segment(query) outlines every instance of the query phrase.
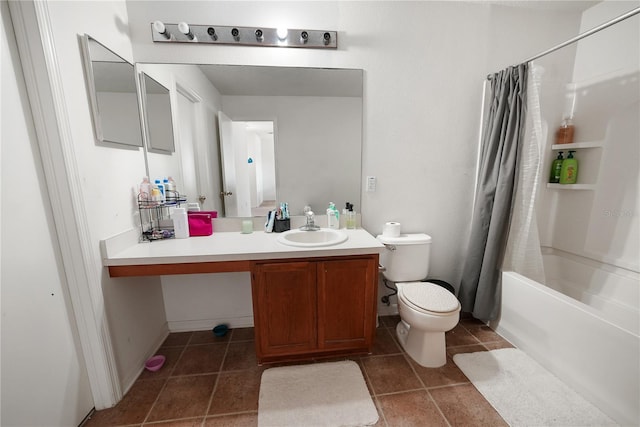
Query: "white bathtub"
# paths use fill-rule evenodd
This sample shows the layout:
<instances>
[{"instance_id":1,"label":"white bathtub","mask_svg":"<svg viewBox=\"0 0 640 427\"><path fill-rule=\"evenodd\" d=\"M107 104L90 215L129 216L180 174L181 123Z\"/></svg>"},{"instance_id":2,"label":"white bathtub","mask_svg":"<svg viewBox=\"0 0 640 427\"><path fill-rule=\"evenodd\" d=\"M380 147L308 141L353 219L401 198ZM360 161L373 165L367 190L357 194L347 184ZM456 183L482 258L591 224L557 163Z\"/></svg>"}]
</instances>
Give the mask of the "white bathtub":
<instances>
[{"instance_id":1,"label":"white bathtub","mask_svg":"<svg viewBox=\"0 0 640 427\"><path fill-rule=\"evenodd\" d=\"M545 272L549 283L563 293L513 272L502 272L502 310L500 319L490 325L500 334L532 357L620 424L637 426L640 422L640 339L638 331L640 322L638 311L640 286L637 273L622 270L572 256L545 255Z\"/></svg>"}]
</instances>

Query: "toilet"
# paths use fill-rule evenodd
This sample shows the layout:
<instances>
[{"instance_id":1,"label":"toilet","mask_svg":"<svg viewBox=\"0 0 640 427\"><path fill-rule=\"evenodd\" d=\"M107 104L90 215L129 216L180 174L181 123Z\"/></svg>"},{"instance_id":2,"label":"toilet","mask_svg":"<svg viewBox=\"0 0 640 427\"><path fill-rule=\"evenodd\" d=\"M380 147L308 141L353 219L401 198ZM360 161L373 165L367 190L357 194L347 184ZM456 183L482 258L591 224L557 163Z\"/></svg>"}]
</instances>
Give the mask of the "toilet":
<instances>
[{"instance_id":1,"label":"toilet","mask_svg":"<svg viewBox=\"0 0 640 427\"><path fill-rule=\"evenodd\" d=\"M399 314L401 319L396 328L396 334L400 343L409 356L421 366L433 368L442 366L446 364L445 332L454 328L458 323L461 306L456 297L446 289L433 283L421 281L428 275L431 237L425 234L402 234L397 237L380 235L376 238L387 247L380 256L384 279L396 283Z\"/></svg>"}]
</instances>

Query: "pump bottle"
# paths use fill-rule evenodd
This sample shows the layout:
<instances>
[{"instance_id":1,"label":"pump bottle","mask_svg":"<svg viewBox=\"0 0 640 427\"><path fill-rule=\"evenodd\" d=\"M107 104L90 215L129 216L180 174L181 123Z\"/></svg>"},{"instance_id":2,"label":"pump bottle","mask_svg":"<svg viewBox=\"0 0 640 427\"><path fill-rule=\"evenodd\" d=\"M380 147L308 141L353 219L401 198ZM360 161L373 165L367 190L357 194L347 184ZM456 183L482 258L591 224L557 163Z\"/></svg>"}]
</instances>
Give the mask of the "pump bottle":
<instances>
[{"instance_id":1,"label":"pump bottle","mask_svg":"<svg viewBox=\"0 0 640 427\"><path fill-rule=\"evenodd\" d=\"M334 202L330 202L328 207L326 211L327 216L328 228L333 229L339 229L339 212L335 206Z\"/></svg>"},{"instance_id":2,"label":"pump bottle","mask_svg":"<svg viewBox=\"0 0 640 427\"><path fill-rule=\"evenodd\" d=\"M569 151L569 155L562 163L560 178L559 183L562 184L574 184L577 182L578 170L578 163L577 159L572 156L575 151Z\"/></svg>"},{"instance_id":3,"label":"pump bottle","mask_svg":"<svg viewBox=\"0 0 640 427\"><path fill-rule=\"evenodd\" d=\"M560 151L556 159L552 163L550 174L549 183L559 183L560 179L563 160L563 153L564 152Z\"/></svg>"}]
</instances>

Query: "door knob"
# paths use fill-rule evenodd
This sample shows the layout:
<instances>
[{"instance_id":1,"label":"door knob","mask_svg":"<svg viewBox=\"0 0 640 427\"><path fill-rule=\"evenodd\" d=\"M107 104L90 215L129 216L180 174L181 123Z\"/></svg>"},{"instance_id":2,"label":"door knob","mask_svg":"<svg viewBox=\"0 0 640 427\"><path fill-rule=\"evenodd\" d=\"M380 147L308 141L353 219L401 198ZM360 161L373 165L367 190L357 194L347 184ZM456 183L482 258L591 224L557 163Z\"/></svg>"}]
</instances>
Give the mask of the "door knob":
<instances>
[{"instance_id":1,"label":"door knob","mask_svg":"<svg viewBox=\"0 0 640 427\"><path fill-rule=\"evenodd\" d=\"M206 196L204 195L200 195L198 198L198 199L201 205L202 204L205 202L206 198Z\"/></svg>"},{"instance_id":2,"label":"door knob","mask_svg":"<svg viewBox=\"0 0 640 427\"><path fill-rule=\"evenodd\" d=\"M222 191L220 193L221 196L230 196L234 193L230 192Z\"/></svg>"}]
</instances>

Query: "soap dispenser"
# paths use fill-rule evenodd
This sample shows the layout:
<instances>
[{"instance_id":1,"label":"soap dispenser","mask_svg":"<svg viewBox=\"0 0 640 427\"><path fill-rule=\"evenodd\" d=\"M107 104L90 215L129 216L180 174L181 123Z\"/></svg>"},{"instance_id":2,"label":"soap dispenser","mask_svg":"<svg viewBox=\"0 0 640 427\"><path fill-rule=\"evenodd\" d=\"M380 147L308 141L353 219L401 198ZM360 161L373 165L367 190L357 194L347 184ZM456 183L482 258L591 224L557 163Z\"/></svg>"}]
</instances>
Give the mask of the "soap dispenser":
<instances>
[{"instance_id":1,"label":"soap dispenser","mask_svg":"<svg viewBox=\"0 0 640 427\"><path fill-rule=\"evenodd\" d=\"M556 144L568 144L573 143L574 137L575 128L573 124L573 116L564 116L560 126L556 133Z\"/></svg>"},{"instance_id":2,"label":"soap dispenser","mask_svg":"<svg viewBox=\"0 0 640 427\"><path fill-rule=\"evenodd\" d=\"M326 211L327 216L328 228L331 229L339 229L339 212L335 206L334 202L330 202L328 207Z\"/></svg>"},{"instance_id":3,"label":"soap dispenser","mask_svg":"<svg viewBox=\"0 0 640 427\"><path fill-rule=\"evenodd\" d=\"M346 226L347 229L356 229L356 214L354 210L353 209L353 204L349 203L349 209L347 213Z\"/></svg>"},{"instance_id":4,"label":"soap dispenser","mask_svg":"<svg viewBox=\"0 0 640 427\"><path fill-rule=\"evenodd\" d=\"M560 151L556 159L552 163L550 174L549 183L559 183L560 179L563 160L563 153L564 152Z\"/></svg>"},{"instance_id":5,"label":"soap dispenser","mask_svg":"<svg viewBox=\"0 0 640 427\"><path fill-rule=\"evenodd\" d=\"M562 163L560 178L559 183L562 184L575 184L577 180L578 170L578 163L577 159L572 156L575 151L569 151L569 155Z\"/></svg>"}]
</instances>

